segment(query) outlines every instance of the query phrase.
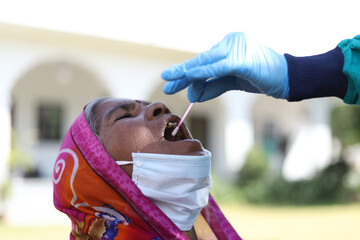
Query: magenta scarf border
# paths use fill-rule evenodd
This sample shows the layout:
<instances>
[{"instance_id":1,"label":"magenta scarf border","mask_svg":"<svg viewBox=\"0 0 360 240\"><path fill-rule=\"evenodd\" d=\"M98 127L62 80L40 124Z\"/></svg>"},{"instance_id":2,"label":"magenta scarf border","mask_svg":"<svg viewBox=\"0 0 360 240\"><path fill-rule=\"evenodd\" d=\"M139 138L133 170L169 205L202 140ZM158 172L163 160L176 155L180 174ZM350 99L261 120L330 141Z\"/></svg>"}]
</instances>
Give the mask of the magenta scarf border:
<instances>
[{"instance_id":1,"label":"magenta scarf border","mask_svg":"<svg viewBox=\"0 0 360 240\"><path fill-rule=\"evenodd\" d=\"M71 132L75 142L77 144L85 158L93 169L121 195L127 200L127 201L144 219L147 222L165 239L187 239L186 237L166 215L149 199L145 196L125 172L120 168L118 166L115 161L108 153L104 147L92 131L85 117L84 111L77 119L71 128Z\"/></svg>"},{"instance_id":2,"label":"magenta scarf border","mask_svg":"<svg viewBox=\"0 0 360 240\"><path fill-rule=\"evenodd\" d=\"M167 239L171 239L186 240L187 238L182 232L152 201L145 196L127 174L120 168L118 166L113 158L109 154L101 143L92 131L85 117L84 111L71 126L71 133L75 142L89 164L99 176L111 185L120 195L124 197L127 201L144 219L147 222L159 233L162 238ZM215 217L221 229L218 229L211 218L209 223L219 240L226 239L242 240L225 217L210 194L209 201L209 205L203 210L212 212L212 217Z\"/></svg>"}]
</instances>

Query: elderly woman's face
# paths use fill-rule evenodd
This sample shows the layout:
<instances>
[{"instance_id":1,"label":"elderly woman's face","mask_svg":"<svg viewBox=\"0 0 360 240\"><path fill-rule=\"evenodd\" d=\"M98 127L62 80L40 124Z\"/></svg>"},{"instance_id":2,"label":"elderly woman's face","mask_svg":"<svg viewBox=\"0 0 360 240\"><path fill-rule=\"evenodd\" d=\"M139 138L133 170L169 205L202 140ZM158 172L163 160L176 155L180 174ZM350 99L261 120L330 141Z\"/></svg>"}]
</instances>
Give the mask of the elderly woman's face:
<instances>
[{"instance_id":1,"label":"elderly woman's face","mask_svg":"<svg viewBox=\"0 0 360 240\"><path fill-rule=\"evenodd\" d=\"M111 156L116 160L132 160L131 152L157 153L168 154L191 155L200 155L205 154L201 144L198 140L192 139L191 135L183 123L177 134L174 138L171 133L181 118L171 113L164 103L158 102L150 103L142 101L126 99L108 99L101 103L94 109L94 113L99 122L98 129L100 139Z\"/></svg>"}]
</instances>

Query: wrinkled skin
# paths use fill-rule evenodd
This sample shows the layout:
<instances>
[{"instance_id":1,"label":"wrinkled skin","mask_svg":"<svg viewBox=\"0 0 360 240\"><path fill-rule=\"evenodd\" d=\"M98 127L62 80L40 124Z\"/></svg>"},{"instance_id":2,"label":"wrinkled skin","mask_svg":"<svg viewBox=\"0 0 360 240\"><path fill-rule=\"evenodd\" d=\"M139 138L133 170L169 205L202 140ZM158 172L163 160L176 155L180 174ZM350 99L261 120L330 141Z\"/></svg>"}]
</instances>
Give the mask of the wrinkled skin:
<instances>
[{"instance_id":1,"label":"wrinkled skin","mask_svg":"<svg viewBox=\"0 0 360 240\"><path fill-rule=\"evenodd\" d=\"M188 155L200 155L205 154L204 150L200 142L192 138L186 127L182 125L182 130L187 132L187 136L184 136L184 140L171 142L164 139L164 130L166 125L170 119L174 119L179 120L179 117L171 113L164 103L158 102L150 103L142 101L125 99L108 99L97 106L94 111L96 117L99 118L99 135L102 142L112 157L116 160L125 160L132 161L131 152L138 152L171 154Z\"/></svg>"}]
</instances>

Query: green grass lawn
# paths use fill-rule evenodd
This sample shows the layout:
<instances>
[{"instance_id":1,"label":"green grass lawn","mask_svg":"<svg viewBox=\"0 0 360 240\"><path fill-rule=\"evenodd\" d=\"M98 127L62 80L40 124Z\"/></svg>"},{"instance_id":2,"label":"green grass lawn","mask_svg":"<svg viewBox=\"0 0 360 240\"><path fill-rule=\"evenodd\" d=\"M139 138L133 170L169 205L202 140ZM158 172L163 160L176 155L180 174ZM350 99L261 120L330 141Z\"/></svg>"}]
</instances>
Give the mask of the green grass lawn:
<instances>
[{"instance_id":1,"label":"green grass lawn","mask_svg":"<svg viewBox=\"0 0 360 240\"><path fill-rule=\"evenodd\" d=\"M231 223L240 235L247 240L310 240L356 240L360 239L360 230L359 226L360 220L360 205L337 205L294 207L288 207L256 206L244 204L239 205L233 204L220 204L220 206ZM26 228L28 227L11 227L4 224L0 224L0 239L13 240L18 240L22 239L31 240L51 240L69 239L70 225L69 221L69 226Z\"/></svg>"},{"instance_id":2,"label":"green grass lawn","mask_svg":"<svg viewBox=\"0 0 360 240\"><path fill-rule=\"evenodd\" d=\"M221 208L228 219L243 239L250 240L342 240L356 240L360 239L360 230L359 226L360 220L360 205L339 205L307 206L278 207L268 206L236 205L228 205L220 204Z\"/></svg>"},{"instance_id":3,"label":"green grass lawn","mask_svg":"<svg viewBox=\"0 0 360 240\"><path fill-rule=\"evenodd\" d=\"M356 240L360 239L360 230L359 226L360 220L360 205L335 205L313 206L286 206L282 207L264 206L255 206L246 204L220 203L222 210L242 238L248 240L341 240ZM27 228L25 227L11 227L0 223L0 239L13 240L50 240L60 240L69 239L70 225L70 221L68 226Z\"/></svg>"},{"instance_id":4,"label":"green grass lawn","mask_svg":"<svg viewBox=\"0 0 360 240\"><path fill-rule=\"evenodd\" d=\"M0 222L0 239L3 240L60 240L69 239L69 237L71 226L69 219L69 226L59 226L55 227L53 226L49 227L43 226L45 227L33 227L35 228L27 227L11 227L4 224Z\"/></svg>"}]
</instances>

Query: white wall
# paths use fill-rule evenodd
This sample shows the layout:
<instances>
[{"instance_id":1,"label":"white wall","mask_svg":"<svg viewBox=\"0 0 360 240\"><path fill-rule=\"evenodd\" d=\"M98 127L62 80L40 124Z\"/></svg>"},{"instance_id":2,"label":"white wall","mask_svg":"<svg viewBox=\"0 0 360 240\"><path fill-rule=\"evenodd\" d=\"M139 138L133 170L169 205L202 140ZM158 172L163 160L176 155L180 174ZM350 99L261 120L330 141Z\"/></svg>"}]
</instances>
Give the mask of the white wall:
<instances>
[{"instance_id":1,"label":"white wall","mask_svg":"<svg viewBox=\"0 0 360 240\"><path fill-rule=\"evenodd\" d=\"M226 160L227 158L226 166L226 170L230 173L235 174L241 167L244 162L247 153L253 145L254 139L253 125L251 121L251 108L253 103L257 96L243 92L236 91L232 91L227 93L224 98L225 102L224 106L226 106L225 127L225 132Z\"/></svg>"},{"instance_id":2,"label":"white wall","mask_svg":"<svg viewBox=\"0 0 360 240\"><path fill-rule=\"evenodd\" d=\"M60 105L63 111L62 129L61 136L64 136L71 124L81 111L84 105L91 100L109 94L105 85L90 71L69 61L59 61L47 62L34 67L25 73L16 83L12 90L12 100L15 104L14 113L15 141L15 147L23 152L35 161L36 165L42 176L51 177L53 165L56 159L61 140L41 141L38 137L38 107L42 104L53 104Z\"/></svg>"},{"instance_id":3,"label":"white wall","mask_svg":"<svg viewBox=\"0 0 360 240\"><path fill-rule=\"evenodd\" d=\"M121 42L113 41L82 36L0 24L0 147L0 186L8 175L7 160L10 149L11 132L10 113L12 93L16 104L16 116L23 116L22 118L18 117L15 124L19 128L18 145L23 146L41 162L41 166L51 175L53 166L61 142L38 142L34 128L36 126L35 115L36 104L40 101L56 101L60 99L67 109L65 123L67 129L80 113L89 97L103 93L116 97L143 99L148 99L156 87L163 84L160 75L162 70L173 64L183 61L193 54ZM5 208L8 222L14 224L34 225L43 223L43 219L52 218L54 223L62 222L65 216L53 208L51 198L51 184L47 178L36 181L28 181L22 183L20 179L13 179L14 185L19 188L15 190L4 207L0 201L0 216ZM50 80L55 81L51 74L57 73L56 66L58 62L67 64L76 71L83 69L82 74L76 77L77 82L71 84L71 88L56 84L48 84ZM31 209L44 209L38 212L30 220L22 215L28 206L19 203L33 191L41 193L31 195Z\"/></svg>"},{"instance_id":4,"label":"white wall","mask_svg":"<svg viewBox=\"0 0 360 240\"><path fill-rule=\"evenodd\" d=\"M100 92L117 97L144 99L148 99L155 87L162 83L160 76L162 70L171 65L189 58L193 54L134 44L84 36L9 25L0 23L0 86L1 90L0 103L0 129L2 133L0 137L1 148L0 159L0 170L4 171L10 148L10 136L11 132L10 119L11 94L16 98L17 116L20 112L26 119L17 119L17 125L22 135L18 138L20 144L31 145L33 155L42 152L43 158L52 158L59 147L58 143L47 143L40 150L34 136L35 116L34 105L39 101L55 101L59 98L68 109L65 123L66 129L81 111L83 106L89 99L84 96L83 91L87 91L88 97L93 95L88 88L90 83L86 78L92 76L99 84L96 88ZM84 69L85 74L80 82L64 92L61 85L52 90L53 86L48 86L36 79L51 77L52 72L47 72L46 67L38 73L31 72L39 66L59 62L65 62L76 68ZM6 173L1 172L0 176L5 178ZM20 82L20 90L15 90Z\"/></svg>"}]
</instances>

